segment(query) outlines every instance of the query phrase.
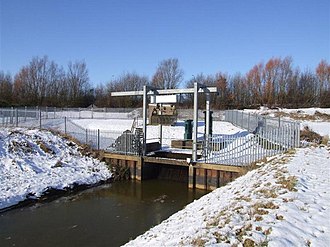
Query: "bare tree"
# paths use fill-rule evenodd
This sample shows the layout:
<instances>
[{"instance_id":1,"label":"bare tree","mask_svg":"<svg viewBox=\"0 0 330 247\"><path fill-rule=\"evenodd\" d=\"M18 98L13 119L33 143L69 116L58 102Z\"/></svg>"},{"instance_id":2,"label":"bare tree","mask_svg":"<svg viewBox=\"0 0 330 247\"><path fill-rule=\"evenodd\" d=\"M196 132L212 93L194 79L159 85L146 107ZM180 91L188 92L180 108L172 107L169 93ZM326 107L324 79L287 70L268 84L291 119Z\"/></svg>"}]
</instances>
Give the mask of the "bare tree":
<instances>
[{"instance_id":1,"label":"bare tree","mask_svg":"<svg viewBox=\"0 0 330 247\"><path fill-rule=\"evenodd\" d=\"M42 105L47 104L47 100L50 96L51 90L49 89L55 85L53 85L58 79L58 67L55 63L48 60L47 55L42 58L36 57L32 59L28 65L23 67L18 73L15 77L14 86L14 91L17 98L19 104L36 105Z\"/></svg>"},{"instance_id":2,"label":"bare tree","mask_svg":"<svg viewBox=\"0 0 330 247\"><path fill-rule=\"evenodd\" d=\"M0 73L0 106L8 106L11 104L12 100L12 78L9 74L5 75L1 70Z\"/></svg>"},{"instance_id":3,"label":"bare tree","mask_svg":"<svg viewBox=\"0 0 330 247\"><path fill-rule=\"evenodd\" d=\"M169 58L171 59L167 59L160 62L156 71L152 79L152 85L159 88L168 89L173 89L178 88L183 79L183 75L184 73L182 69L180 69L178 59L174 58Z\"/></svg>"},{"instance_id":4,"label":"bare tree","mask_svg":"<svg viewBox=\"0 0 330 247\"><path fill-rule=\"evenodd\" d=\"M69 62L68 66L68 70L66 76L66 82L68 87L69 93L69 105L74 106L79 106L83 103L83 99L85 95L90 89L89 81L89 77L86 63L82 61L76 61L75 63Z\"/></svg>"},{"instance_id":5,"label":"bare tree","mask_svg":"<svg viewBox=\"0 0 330 247\"><path fill-rule=\"evenodd\" d=\"M139 75L135 72L125 72L120 76L116 79L110 81L107 85L108 92L123 91L135 91L142 90L144 85L148 85L149 81L148 77ZM111 101L111 105L117 107L131 107L139 105L143 104L142 103L142 101L140 97L121 97L119 98L112 98Z\"/></svg>"},{"instance_id":6,"label":"bare tree","mask_svg":"<svg viewBox=\"0 0 330 247\"><path fill-rule=\"evenodd\" d=\"M328 107L330 106L330 64L325 61L326 60L321 60L316 69L316 73L318 80L318 90L317 88L319 99L319 106Z\"/></svg>"}]
</instances>

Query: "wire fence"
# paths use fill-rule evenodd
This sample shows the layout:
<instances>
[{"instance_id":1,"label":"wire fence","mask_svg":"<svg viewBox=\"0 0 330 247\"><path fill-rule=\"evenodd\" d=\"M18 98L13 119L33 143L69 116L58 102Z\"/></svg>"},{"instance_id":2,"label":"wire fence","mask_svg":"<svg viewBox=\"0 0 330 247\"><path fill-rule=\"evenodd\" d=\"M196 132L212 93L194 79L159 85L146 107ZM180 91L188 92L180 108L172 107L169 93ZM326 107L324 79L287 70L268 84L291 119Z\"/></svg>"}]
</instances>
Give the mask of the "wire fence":
<instances>
[{"instance_id":1,"label":"wire fence","mask_svg":"<svg viewBox=\"0 0 330 247\"><path fill-rule=\"evenodd\" d=\"M16 108L10 107L12 108L0 108L0 117L2 125L9 124L18 123L26 120L30 118L35 119L54 119L67 117L73 119L125 119L137 117L143 114L142 113L141 109L123 108L67 108L45 107L20 107Z\"/></svg>"},{"instance_id":2,"label":"wire fence","mask_svg":"<svg viewBox=\"0 0 330 247\"><path fill-rule=\"evenodd\" d=\"M85 128L77 124L73 120L76 118L92 118L91 116L102 118L93 111L89 109L71 109L72 111L68 109L63 110L59 110L55 108L26 108L0 108L0 126L5 127L15 127L36 128L53 130L72 137L79 141L80 143L89 145L91 148L99 150L113 150L116 143L116 139L123 134L121 131L114 131L95 129L91 129ZM108 119L129 119L134 116L134 112L112 112L108 111L106 112L100 112Z\"/></svg>"},{"instance_id":3,"label":"wire fence","mask_svg":"<svg viewBox=\"0 0 330 247\"><path fill-rule=\"evenodd\" d=\"M300 140L300 127L299 123L276 118L247 113L242 111L225 111L225 120L248 131L233 135L215 134L206 139L204 133L198 133L198 139L203 153L202 157L199 161L208 163L232 165L247 165L269 156L283 152L291 148L298 147ZM86 144L95 149L127 154L141 155L143 143L143 136L142 129L136 127L126 131L114 131L84 128L75 122L75 119L84 118L131 119L134 126L133 119L139 115L139 110L134 109L131 111L116 112L101 108L96 111L92 109L80 108L71 109L67 108L63 109L51 108L0 108L0 126L11 127L21 127L47 129L54 130L73 137L83 144ZM172 146L170 137L160 135L155 137L149 136L146 142L161 142L164 148ZM190 148L192 142L187 140L176 143L177 148Z\"/></svg>"}]
</instances>

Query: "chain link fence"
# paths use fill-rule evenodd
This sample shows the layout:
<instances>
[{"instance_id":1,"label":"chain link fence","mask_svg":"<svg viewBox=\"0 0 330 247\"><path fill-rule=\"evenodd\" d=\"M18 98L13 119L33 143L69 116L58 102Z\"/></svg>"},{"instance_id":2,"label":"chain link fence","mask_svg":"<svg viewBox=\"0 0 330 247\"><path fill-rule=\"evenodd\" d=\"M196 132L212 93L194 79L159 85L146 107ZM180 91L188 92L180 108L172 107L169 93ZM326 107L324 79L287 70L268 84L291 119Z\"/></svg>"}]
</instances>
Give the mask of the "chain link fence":
<instances>
[{"instance_id":1,"label":"chain link fence","mask_svg":"<svg viewBox=\"0 0 330 247\"><path fill-rule=\"evenodd\" d=\"M84 118L89 119L93 118L104 119L132 119L139 114L138 110L134 109L131 111L120 109L113 110L115 109L104 108L98 109L68 108L60 109L51 107L37 108L31 108L26 107L22 108L0 108L0 126L5 127L15 127L36 128L53 130L72 137L79 141L80 143L89 145L91 148L99 150L109 150L113 151L124 152L123 142L116 141L119 137L127 139L126 145L132 144L132 147L127 148L125 152L127 153L136 154L140 153L140 145L136 142L135 134L127 131L124 133L121 131L114 131L95 129L89 129L81 126L73 121L75 119L80 119ZM141 137L141 132L137 134Z\"/></svg>"}]
</instances>

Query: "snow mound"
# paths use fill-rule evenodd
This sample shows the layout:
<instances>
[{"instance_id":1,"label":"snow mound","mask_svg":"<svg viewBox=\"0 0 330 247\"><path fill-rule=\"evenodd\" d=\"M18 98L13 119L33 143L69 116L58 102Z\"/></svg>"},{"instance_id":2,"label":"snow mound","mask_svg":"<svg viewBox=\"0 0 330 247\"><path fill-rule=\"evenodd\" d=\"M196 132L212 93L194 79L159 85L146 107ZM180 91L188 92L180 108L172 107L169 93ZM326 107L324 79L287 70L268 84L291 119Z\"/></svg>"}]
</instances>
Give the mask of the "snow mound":
<instances>
[{"instance_id":1,"label":"snow mound","mask_svg":"<svg viewBox=\"0 0 330 247\"><path fill-rule=\"evenodd\" d=\"M14 205L28 198L35 198L40 197L43 193L49 189L63 189L73 187L74 185L93 184L110 178L111 174L104 163L90 157L83 156L80 151L78 146L74 143L61 137L55 135L48 131L16 128L14 129L0 129L0 136L0 209Z\"/></svg>"}]
</instances>

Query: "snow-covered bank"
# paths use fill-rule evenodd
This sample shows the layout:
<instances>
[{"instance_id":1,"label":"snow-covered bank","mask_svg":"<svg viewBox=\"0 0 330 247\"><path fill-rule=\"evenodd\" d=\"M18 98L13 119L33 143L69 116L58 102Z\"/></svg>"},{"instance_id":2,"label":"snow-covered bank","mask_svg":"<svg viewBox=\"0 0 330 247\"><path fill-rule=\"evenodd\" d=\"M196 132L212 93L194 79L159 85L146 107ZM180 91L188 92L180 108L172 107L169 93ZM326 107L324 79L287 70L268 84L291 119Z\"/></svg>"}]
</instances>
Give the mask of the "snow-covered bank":
<instances>
[{"instance_id":1,"label":"snow-covered bank","mask_svg":"<svg viewBox=\"0 0 330 247\"><path fill-rule=\"evenodd\" d=\"M79 148L76 144L61 137L54 135L48 131L23 129L15 128L17 129L0 129L0 209L14 205L28 198L40 197L43 193L49 189L58 189L71 188L73 185L92 184L111 178L111 174L105 164L93 158L84 156L80 153Z\"/></svg>"},{"instance_id":2,"label":"snow-covered bank","mask_svg":"<svg viewBox=\"0 0 330 247\"><path fill-rule=\"evenodd\" d=\"M212 192L198 200L190 204L185 208L129 243L125 246L205 246L209 245L216 246L237 246L259 244L263 246L329 246L330 240L330 193L328 189L330 185L330 148L311 147L310 148L298 149L296 153L293 152L277 156L257 169L250 172L227 185Z\"/></svg>"}]
</instances>

